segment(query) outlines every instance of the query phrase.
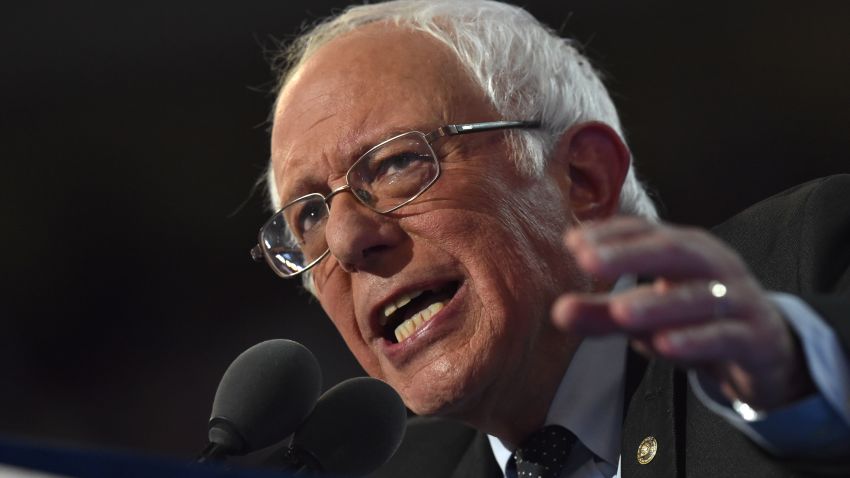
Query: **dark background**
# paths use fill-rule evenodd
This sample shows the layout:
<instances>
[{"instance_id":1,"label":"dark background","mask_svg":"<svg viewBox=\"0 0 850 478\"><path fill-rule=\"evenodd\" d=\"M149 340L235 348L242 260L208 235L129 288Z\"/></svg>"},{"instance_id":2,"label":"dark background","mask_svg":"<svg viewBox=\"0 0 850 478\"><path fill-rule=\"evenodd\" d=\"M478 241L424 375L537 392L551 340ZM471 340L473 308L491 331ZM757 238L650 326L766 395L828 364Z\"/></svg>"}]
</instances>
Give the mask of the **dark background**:
<instances>
[{"instance_id":1,"label":"dark background","mask_svg":"<svg viewBox=\"0 0 850 478\"><path fill-rule=\"evenodd\" d=\"M269 154L264 121L272 98L263 93L272 81L263 50L298 31L300 24L326 15L345 2L134 1L17 2L0 15L0 192L2 264L0 282L0 433L88 446L130 448L191 458L204 444L210 404L220 375L235 356L250 345L269 338L290 337L312 348L322 363L326 387L359 371L317 306L292 282L282 281L247 255L266 214L261 193L250 194ZM810 178L850 170L850 1L709 2L586 0L525 3L529 10L550 25L580 40L606 74L643 176L664 201L667 220L709 226L755 201Z\"/></svg>"}]
</instances>

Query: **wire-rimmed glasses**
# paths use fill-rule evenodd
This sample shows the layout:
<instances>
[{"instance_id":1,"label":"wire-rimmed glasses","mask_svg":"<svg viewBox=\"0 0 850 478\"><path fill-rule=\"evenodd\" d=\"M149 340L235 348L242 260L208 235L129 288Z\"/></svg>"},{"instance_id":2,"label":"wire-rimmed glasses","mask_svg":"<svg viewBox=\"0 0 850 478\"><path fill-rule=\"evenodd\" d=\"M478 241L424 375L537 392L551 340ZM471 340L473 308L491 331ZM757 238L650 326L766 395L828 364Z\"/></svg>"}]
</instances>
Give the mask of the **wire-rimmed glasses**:
<instances>
[{"instance_id":1,"label":"wire-rimmed glasses","mask_svg":"<svg viewBox=\"0 0 850 478\"><path fill-rule=\"evenodd\" d=\"M468 124L446 125L426 134L418 131L403 133L388 139L371 148L353 163L345 175L346 183L326 194L311 193L288 202L261 227L258 236L258 244L250 250L252 258L257 261L265 260L277 275L284 278L293 277L309 269L328 255L329 251L325 236L325 227L330 211L330 199L345 190L351 192L359 202L374 212L387 214L413 201L434 184L441 174L440 162L432 146L437 139L448 136L503 129L540 127L540 121L496 121Z\"/></svg>"}]
</instances>

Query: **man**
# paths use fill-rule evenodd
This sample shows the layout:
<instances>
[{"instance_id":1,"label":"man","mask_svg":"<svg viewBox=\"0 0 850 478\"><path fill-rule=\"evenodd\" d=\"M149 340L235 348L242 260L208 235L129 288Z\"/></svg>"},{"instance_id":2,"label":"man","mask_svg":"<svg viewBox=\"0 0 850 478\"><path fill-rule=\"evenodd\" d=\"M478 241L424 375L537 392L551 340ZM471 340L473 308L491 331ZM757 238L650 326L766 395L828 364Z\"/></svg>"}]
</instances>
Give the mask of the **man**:
<instances>
[{"instance_id":1,"label":"man","mask_svg":"<svg viewBox=\"0 0 850 478\"><path fill-rule=\"evenodd\" d=\"M415 420L399 453L384 471L387 476L522 476L526 446L544 424L564 426L563 462L551 476L648 476L792 473L829 463L846 450L850 417L845 360L835 335L822 323L846 312L847 302L830 302L818 314L794 297L768 295L738 255L706 232L658 224L653 206L638 183L611 99L586 59L518 8L491 2L402 1L352 8L302 37L292 48L275 107L268 185L277 214L262 228L257 250L281 277L302 276L366 372L391 384L415 414L443 418ZM846 178L804 187L799 194L822 198L818 191L848 191ZM784 437L777 418L794 422L797 437ZM811 350L821 347L826 357L813 368ZM683 381L680 370L690 370L690 385ZM628 352L627 342L650 359ZM730 235L747 230L732 224ZM835 214L847 225L846 210Z\"/></svg>"}]
</instances>

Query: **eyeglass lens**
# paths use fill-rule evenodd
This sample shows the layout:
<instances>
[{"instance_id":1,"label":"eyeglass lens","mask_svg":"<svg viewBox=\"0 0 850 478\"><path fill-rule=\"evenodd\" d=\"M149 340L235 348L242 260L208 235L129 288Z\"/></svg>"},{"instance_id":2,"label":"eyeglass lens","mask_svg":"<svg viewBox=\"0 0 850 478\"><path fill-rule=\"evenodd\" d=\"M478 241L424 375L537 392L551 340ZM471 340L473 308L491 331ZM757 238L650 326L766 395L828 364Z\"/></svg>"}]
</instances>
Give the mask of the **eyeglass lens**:
<instances>
[{"instance_id":1,"label":"eyeglass lens","mask_svg":"<svg viewBox=\"0 0 850 478\"><path fill-rule=\"evenodd\" d=\"M439 174L439 165L434 152L422 133L409 132L390 139L374 147L356 161L348 172L347 179L351 191L359 201L369 208L379 213L387 213L411 201L433 184ZM322 194L311 194L292 202L272 217L260 231L260 244L265 250L273 267L279 274L287 276L296 274L322 258L328 249L324 231L330 209Z\"/></svg>"}]
</instances>

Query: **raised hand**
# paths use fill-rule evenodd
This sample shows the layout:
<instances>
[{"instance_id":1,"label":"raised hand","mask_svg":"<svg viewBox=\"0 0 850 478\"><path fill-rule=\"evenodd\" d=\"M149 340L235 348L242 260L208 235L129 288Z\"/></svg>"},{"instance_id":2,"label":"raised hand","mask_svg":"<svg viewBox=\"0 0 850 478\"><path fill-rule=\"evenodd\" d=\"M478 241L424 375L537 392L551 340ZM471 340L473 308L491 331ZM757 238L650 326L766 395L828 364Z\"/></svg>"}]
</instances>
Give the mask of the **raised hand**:
<instances>
[{"instance_id":1,"label":"raised hand","mask_svg":"<svg viewBox=\"0 0 850 478\"><path fill-rule=\"evenodd\" d=\"M608 221L583 225L566 233L565 243L585 271L603 282L612 282L626 274L652 278L650 282L620 293L564 293L552 307L552 323L565 332L586 336L622 333L629 336L634 347L643 353L665 358L684 368L695 368L700 374L713 380L730 400L737 399L756 409L767 410L783 406L814 391L798 342L778 311L738 255L727 246L704 230L656 223L633 217L619 217Z\"/></svg>"}]
</instances>

